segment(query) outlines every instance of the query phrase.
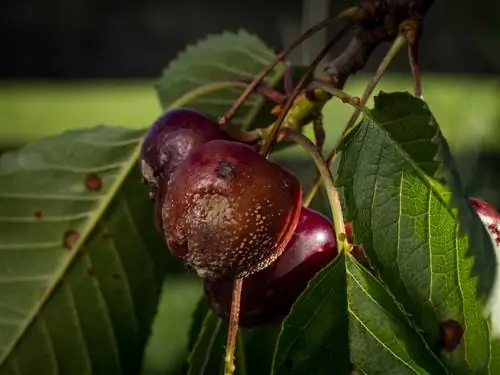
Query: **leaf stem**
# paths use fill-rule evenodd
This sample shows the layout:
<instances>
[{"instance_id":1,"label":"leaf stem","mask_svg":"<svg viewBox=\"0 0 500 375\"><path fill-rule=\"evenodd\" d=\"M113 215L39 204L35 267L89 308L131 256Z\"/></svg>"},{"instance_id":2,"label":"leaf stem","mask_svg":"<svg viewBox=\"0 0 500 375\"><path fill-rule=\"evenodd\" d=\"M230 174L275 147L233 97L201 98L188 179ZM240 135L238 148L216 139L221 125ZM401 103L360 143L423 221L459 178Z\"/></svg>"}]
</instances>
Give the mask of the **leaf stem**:
<instances>
[{"instance_id":1,"label":"leaf stem","mask_svg":"<svg viewBox=\"0 0 500 375\"><path fill-rule=\"evenodd\" d=\"M338 251L340 252L344 250L348 252L350 251L350 247L347 241L345 227L339 195L334 185L334 182L332 174L327 164L321 155L317 147L306 137L296 130L290 129L282 129L280 134L283 138L288 139L300 145L309 152L321 176L328 197L333 219Z\"/></svg>"},{"instance_id":2,"label":"leaf stem","mask_svg":"<svg viewBox=\"0 0 500 375\"><path fill-rule=\"evenodd\" d=\"M410 64L410 67L413 79L414 91L414 96L420 99L423 99L422 87L421 80L421 76L419 60L419 46L418 41L419 40L409 43L408 48L408 52Z\"/></svg>"},{"instance_id":3,"label":"leaf stem","mask_svg":"<svg viewBox=\"0 0 500 375\"><path fill-rule=\"evenodd\" d=\"M369 115L369 110L365 105L369 98L373 92L392 61L406 43L406 38L401 34L399 33L381 62L372 78L365 88L359 104L360 108L356 108L346 125L334 148L329 152L327 159L327 164L330 169L335 161L338 154L337 151L339 145L341 141L352 128L357 120L361 111L366 115ZM304 198L303 203L305 207L309 206L314 198L321 183L321 175L317 174L312 186ZM361 107L365 108L366 110L361 110ZM343 95L348 95L344 93Z\"/></svg>"},{"instance_id":4,"label":"leaf stem","mask_svg":"<svg viewBox=\"0 0 500 375\"><path fill-rule=\"evenodd\" d=\"M287 100L280 113L275 123L273 124L270 132L264 141L261 150L261 154L266 155L268 154L273 144L280 129L288 115L290 110L294 104L295 100L304 86L308 77L312 74L318 65L333 47L346 33L352 25L352 23L348 23L333 37L319 53L302 76Z\"/></svg>"}]
</instances>

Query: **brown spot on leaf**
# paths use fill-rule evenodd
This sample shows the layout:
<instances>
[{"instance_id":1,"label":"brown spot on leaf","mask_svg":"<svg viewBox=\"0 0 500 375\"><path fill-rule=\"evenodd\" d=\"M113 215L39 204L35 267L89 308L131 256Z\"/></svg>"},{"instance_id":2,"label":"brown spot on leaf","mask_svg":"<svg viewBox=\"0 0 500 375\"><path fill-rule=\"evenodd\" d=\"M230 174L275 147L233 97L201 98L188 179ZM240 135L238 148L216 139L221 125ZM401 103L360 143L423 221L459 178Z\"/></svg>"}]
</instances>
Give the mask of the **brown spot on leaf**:
<instances>
[{"instance_id":1,"label":"brown spot on leaf","mask_svg":"<svg viewBox=\"0 0 500 375\"><path fill-rule=\"evenodd\" d=\"M111 234L107 231L103 231L102 235L102 239L105 240L105 241L110 239L111 238Z\"/></svg>"},{"instance_id":2,"label":"brown spot on leaf","mask_svg":"<svg viewBox=\"0 0 500 375\"><path fill-rule=\"evenodd\" d=\"M440 329L442 345L446 351L453 351L459 344L463 336L464 330L463 326L455 320L451 319L441 323L439 327Z\"/></svg>"},{"instance_id":3,"label":"brown spot on leaf","mask_svg":"<svg viewBox=\"0 0 500 375\"><path fill-rule=\"evenodd\" d=\"M112 276L114 280L118 280L122 277L118 274L113 274L113 276Z\"/></svg>"},{"instance_id":4,"label":"brown spot on leaf","mask_svg":"<svg viewBox=\"0 0 500 375\"><path fill-rule=\"evenodd\" d=\"M34 217L38 219L42 219L44 215L44 213L40 210L36 210L34 213Z\"/></svg>"},{"instance_id":5,"label":"brown spot on leaf","mask_svg":"<svg viewBox=\"0 0 500 375\"><path fill-rule=\"evenodd\" d=\"M89 267L88 269L87 267L87 274L90 276L95 276L96 274L95 269Z\"/></svg>"},{"instance_id":6,"label":"brown spot on leaf","mask_svg":"<svg viewBox=\"0 0 500 375\"><path fill-rule=\"evenodd\" d=\"M102 181L99 175L95 173L90 173L86 175L85 180L85 186L87 190L92 191L99 192L102 188Z\"/></svg>"},{"instance_id":7,"label":"brown spot on leaf","mask_svg":"<svg viewBox=\"0 0 500 375\"><path fill-rule=\"evenodd\" d=\"M80 236L81 235L77 232L73 230L68 230L70 231L65 232L63 240L63 244L65 248L70 249L72 249L74 247L78 240Z\"/></svg>"}]
</instances>

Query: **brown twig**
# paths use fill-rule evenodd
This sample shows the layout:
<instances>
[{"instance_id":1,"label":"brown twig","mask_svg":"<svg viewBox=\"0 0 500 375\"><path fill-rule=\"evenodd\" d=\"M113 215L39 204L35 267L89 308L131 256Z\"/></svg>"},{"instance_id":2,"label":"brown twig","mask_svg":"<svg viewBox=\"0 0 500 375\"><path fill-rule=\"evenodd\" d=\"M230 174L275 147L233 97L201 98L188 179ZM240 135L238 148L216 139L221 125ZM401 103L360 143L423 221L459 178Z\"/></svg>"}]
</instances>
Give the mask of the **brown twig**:
<instances>
[{"instance_id":1,"label":"brown twig","mask_svg":"<svg viewBox=\"0 0 500 375\"><path fill-rule=\"evenodd\" d=\"M280 129L284 122L289 111L292 107L295 100L304 86L308 78L314 71L318 65L324 58L336 43L342 38L352 25L352 23L349 23L340 29L336 34L319 53L302 76L293 91L288 98L277 119L268 137L265 139L261 149L261 153L267 156L274 142L276 141L276 137Z\"/></svg>"},{"instance_id":2,"label":"brown twig","mask_svg":"<svg viewBox=\"0 0 500 375\"><path fill-rule=\"evenodd\" d=\"M224 116L221 117L219 121L221 125L228 123L235 114L244 101L245 101L255 88L274 67L288 54L317 32L329 26L341 18L351 18L357 20L362 20L369 16L367 11L363 7L357 6L353 6L343 11L339 14L328 18L304 32L300 37L295 40L274 58L269 65L264 68L254 79L252 82L234 103Z\"/></svg>"}]
</instances>

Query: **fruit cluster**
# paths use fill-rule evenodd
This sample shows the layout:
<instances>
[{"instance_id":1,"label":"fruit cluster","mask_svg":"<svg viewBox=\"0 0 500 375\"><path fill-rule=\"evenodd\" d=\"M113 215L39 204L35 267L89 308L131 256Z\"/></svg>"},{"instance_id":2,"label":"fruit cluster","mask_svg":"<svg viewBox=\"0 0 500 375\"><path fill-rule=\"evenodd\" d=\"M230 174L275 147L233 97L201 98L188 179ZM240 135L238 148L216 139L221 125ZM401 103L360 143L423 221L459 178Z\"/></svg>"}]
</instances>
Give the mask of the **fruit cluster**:
<instances>
[{"instance_id":1,"label":"fruit cluster","mask_svg":"<svg viewBox=\"0 0 500 375\"><path fill-rule=\"evenodd\" d=\"M302 190L300 182L291 172L261 156L256 148L230 138L214 119L190 109L181 108L166 112L153 123L143 143L141 157L141 170L154 206L157 226L163 233L170 251L195 270L204 282L204 289L214 312L228 320L231 303L233 279L246 276L241 293L240 326L254 326L278 321L288 313L292 305L314 275L337 255L337 245L332 223L318 212L302 207Z\"/></svg>"},{"instance_id":2,"label":"fruit cluster","mask_svg":"<svg viewBox=\"0 0 500 375\"><path fill-rule=\"evenodd\" d=\"M331 222L321 214L302 206L302 190L300 182L291 172L261 156L255 147L233 139L223 131L215 119L190 109L181 108L167 111L155 121L143 143L141 158L141 171L155 209L155 218L158 229L162 231L170 251L195 270L203 280L205 293L214 312L225 320L229 319L234 279L244 277L238 325L248 327L279 322L289 311L312 277L334 259L338 252L335 233ZM485 202L474 198L469 200L496 242L500 247L500 214ZM354 246L352 253L359 262L369 268L362 246ZM346 223L346 234L349 242L353 243L352 224Z\"/></svg>"}]
</instances>

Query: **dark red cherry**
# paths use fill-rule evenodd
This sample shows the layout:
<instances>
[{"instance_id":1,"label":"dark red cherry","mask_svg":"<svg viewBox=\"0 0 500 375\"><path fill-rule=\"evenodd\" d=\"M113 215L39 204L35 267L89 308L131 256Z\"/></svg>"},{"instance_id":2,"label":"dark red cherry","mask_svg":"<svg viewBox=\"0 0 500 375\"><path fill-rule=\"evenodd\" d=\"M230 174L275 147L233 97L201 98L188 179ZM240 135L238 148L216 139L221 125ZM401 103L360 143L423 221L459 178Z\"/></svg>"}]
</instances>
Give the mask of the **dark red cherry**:
<instances>
[{"instance_id":1,"label":"dark red cherry","mask_svg":"<svg viewBox=\"0 0 500 375\"><path fill-rule=\"evenodd\" d=\"M274 323L278 322L287 315L296 299L304 290L312 277L329 263L337 254L336 240L332 223L322 214L307 208L302 208L298 224L291 239L282 255L268 267L244 279L241 300L239 320L240 325L244 327L250 327ZM229 320L233 283L229 280L214 281L204 280L204 290L214 312L225 320Z\"/></svg>"},{"instance_id":2,"label":"dark red cherry","mask_svg":"<svg viewBox=\"0 0 500 375\"><path fill-rule=\"evenodd\" d=\"M302 197L302 189L299 181L292 173L263 157L252 148L242 143L222 140L215 140L204 144L191 152L178 167L169 181L161 212L164 235L170 250L188 265L195 269L202 278L217 279L243 277L260 270L272 263L281 253L295 230L300 212Z\"/></svg>"},{"instance_id":3,"label":"dark red cherry","mask_svg":"<svg viewBox=\"0 0 500 375\"><path fill-rule=\"evenodd\" d=\"M141 151L141 169L142 175L149 187L150 191L150 198L154 200L159 185L158 181L163 179L168 180L173 172L189 153L193 149L209 141L216 139L227 139L226 133L221 130L217 122L211 117L188 108L179 108L165 111L152 125L144 140Z\"/></svg>"},{"instance_id":4,"label":"dark red cherry","mask_svg":"<svg viewBox=\"0 0 500 375\"><path fill-rule=\"evenodd\" d=\"M500 213L496 211L496 209L486 202L477 198L472 198L472 197L468 199L472 205L483 223L488 230L493 239L496 244L500 247Z\"/></svg>"}]
</instances>

